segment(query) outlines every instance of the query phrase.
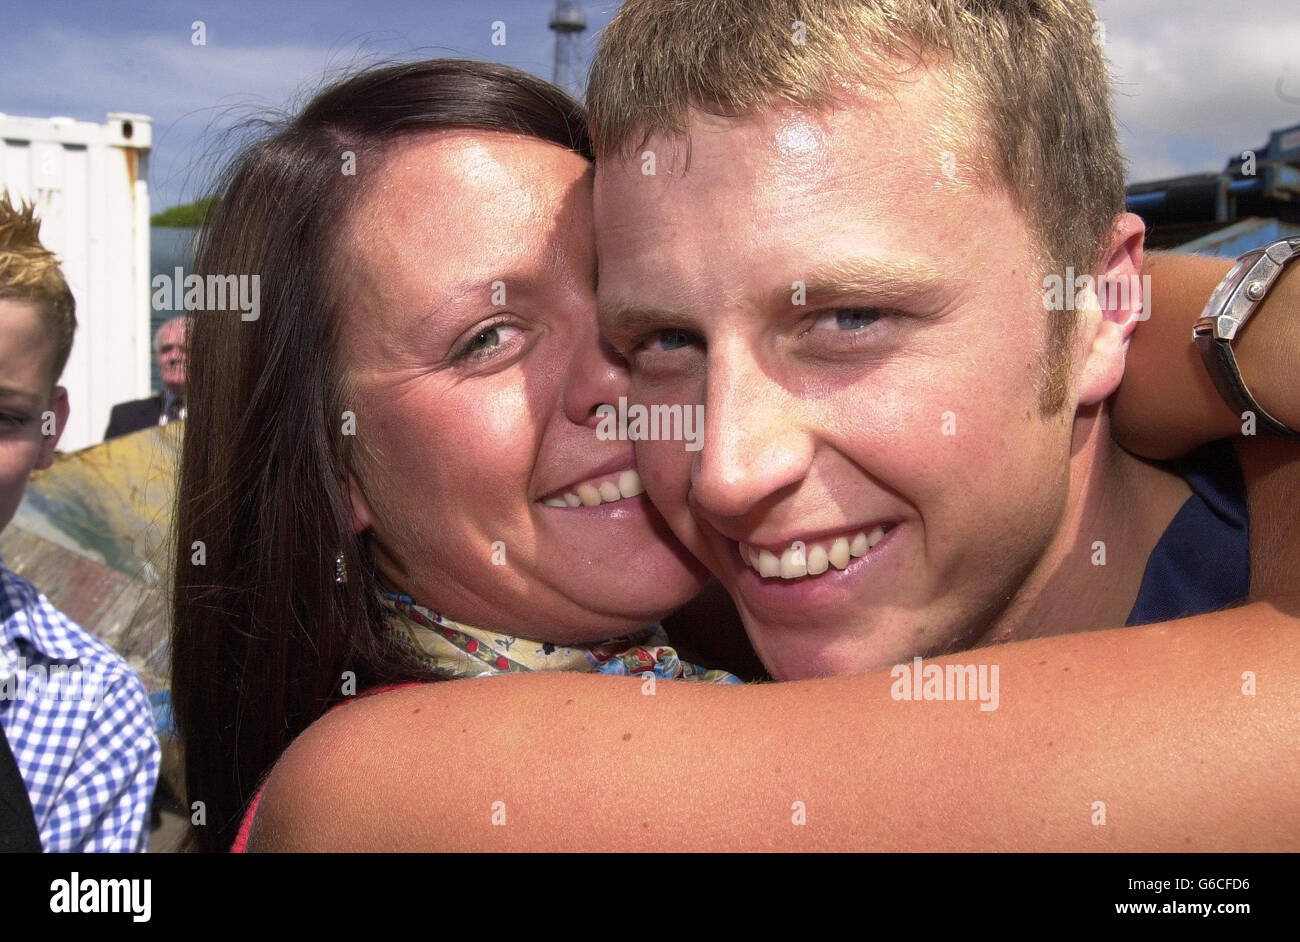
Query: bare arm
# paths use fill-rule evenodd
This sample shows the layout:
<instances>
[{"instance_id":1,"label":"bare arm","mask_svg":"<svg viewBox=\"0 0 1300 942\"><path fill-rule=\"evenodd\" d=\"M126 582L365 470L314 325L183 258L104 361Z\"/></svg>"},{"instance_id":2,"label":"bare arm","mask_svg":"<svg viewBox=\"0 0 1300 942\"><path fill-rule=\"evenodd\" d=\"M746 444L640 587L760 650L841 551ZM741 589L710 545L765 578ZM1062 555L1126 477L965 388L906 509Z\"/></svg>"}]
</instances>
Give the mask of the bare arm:
<instances>
[{"instance_id":1,"label":"bare arm","mask_svg":"<svg viewBox=\"0 0 1300 942\"><path fill-rule=\"evenodd\" d=\"M650 696L637 680L583 675L531 675L451 682L389 693L356 703L319 721L285 755L272 776L253 834L253 849L949 849L1300 850L1300 715L1300 654L1295 621L1266 603L1148 628L1068 635L973 651L936 661L999 665L999 708L982 712L975 702L895 701L889 673L739 688L661 682ZM1242 693L1246 671L1255 673L1256 694ZM1094 824L1098 802L1104 802L1105 825ZM794 824L801 801L807 824Z\"/></svg>"},{"instance_id":2,"label":"bare arm","mask_svg":"<svg viewBox=\"0 0 1300 942\"><path fill-rule=\"evenodd\" d=\"M1224 403L1209 378L1191 337L1192 326L1216 286L1232 266L1230 260L1179 253L1150 253L1142 271L1151 277L1151 317L1133 333L1123 382L1114 399L1113 426L1116 440L1127 449L1149 458L1162 459L1178 456L1206 442L1240 434L1242 420ZM1300 374L1300 277L1291 267L1280 278L1243 331L1234 348L1248 387L1266 410L1293 428L1300 428L1300 386L1293 379Z\"/></svg>"}]
</instances>

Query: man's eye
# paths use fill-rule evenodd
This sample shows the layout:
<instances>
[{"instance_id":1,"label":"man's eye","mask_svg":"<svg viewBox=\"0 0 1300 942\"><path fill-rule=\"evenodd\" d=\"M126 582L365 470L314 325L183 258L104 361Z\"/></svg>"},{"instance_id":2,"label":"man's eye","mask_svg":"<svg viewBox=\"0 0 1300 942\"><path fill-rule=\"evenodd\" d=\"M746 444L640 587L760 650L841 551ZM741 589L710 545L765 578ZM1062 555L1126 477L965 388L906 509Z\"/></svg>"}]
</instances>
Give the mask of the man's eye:
<instances>
[{"instance_id":1,"label":"man's eye","mask_svg":"<svg viewBox=\"0 0 1300 942\"><path fill-rule=\"evenodd\" d=\"M869 326L880 318L880 312L872 309L860 308L842 308L820 314L814 322L812 330L831 330L850 331Z\"/></svg>"},{"instance_id":2,"label":"man's eye","mask_svg":"<svg viewBox=\"0 0 1300 942\"><path fill-rule=\"evenodd\" d=\"M666 351L676 350L689 345L694 342L694 335L687 331L675 328L670 328L657 331L648 337L643 345L649 350Z\"/></svg>"}]
</instances>

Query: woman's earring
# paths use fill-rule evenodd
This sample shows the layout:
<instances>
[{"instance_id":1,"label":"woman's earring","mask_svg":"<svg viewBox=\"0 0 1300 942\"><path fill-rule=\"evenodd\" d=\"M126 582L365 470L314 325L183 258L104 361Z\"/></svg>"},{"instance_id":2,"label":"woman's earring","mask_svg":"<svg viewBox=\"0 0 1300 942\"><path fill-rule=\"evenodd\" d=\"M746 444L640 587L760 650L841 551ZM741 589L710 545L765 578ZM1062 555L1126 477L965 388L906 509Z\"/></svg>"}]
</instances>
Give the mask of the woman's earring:
<instances>
[{"instance_id":1,"label":"woman's earring","mask_svg":"<svg viewBox=\"0 0 1300 942\"><path fill-rule=\"evenodd\" d=\"M335 564L335 582L341 584L346 583L347 579L346 566L343 551L340 549L336 557Z\"/></svg>"}]
</instances>

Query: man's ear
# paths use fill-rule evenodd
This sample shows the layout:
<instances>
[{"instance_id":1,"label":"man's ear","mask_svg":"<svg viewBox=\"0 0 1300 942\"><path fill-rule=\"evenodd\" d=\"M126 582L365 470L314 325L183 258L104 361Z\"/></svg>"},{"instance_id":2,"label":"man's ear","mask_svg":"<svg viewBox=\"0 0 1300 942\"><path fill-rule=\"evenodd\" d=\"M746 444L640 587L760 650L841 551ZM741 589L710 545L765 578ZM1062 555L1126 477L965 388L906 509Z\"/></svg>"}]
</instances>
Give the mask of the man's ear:
<instances>
[{"instance_id":1,"label":"man's ear","mask_svg":"<svg viewBox=\"0 0 1300 942\"><path fill-rule=\"evenodd\" d=\"M362 532L372 526L374 521L374 515L365 496L362 488L353 473L349 470L345 484L350 506L351 527L354 534Z\"/></svg>"},{"instance_id":2,"label":"man's ear","mask_svg":"<svg viewBox=\"0 0 1300 942\"><path fill-rule=\"evenodd\" d=\"M44 470L52 465L57 445L66 426L70 410L66 388L56 384L48 411L54 414L54 425L53 434L44 434L46 415L40 416L40 425L42 432L42 439L37 460L32 469L37 470Z\"/></svg>"},{"instance_id":3,"label":"man's ear","mask_svg":"<svg viewBox=\"0 0 1300 942\"><path fill-rule=\"evenodd\" d=\"M1139 321L1145 319L1151 301L1144 296L1142 272L1144 224L1139 217L1130 212L1116 217L1114 230L1103 255L1104 261L1099 271L1093 272L1097 307L1080 311L1084 317L1082 342L1084 349L1077 389L1079 405L1093 405L1107 399L1121 385L1130 338Z\"/></svg>"}]
</instances>

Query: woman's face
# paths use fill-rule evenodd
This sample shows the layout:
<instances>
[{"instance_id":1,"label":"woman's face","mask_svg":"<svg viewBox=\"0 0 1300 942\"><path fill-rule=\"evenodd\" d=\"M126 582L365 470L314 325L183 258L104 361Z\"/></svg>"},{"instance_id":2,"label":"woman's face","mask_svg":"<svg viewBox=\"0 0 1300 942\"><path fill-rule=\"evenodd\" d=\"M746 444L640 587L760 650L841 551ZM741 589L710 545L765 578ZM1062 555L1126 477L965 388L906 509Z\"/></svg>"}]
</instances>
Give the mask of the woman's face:
<instances>
[{"instance_id":1,"label":"woman's face","mask_svg":"<svg viewBox=\"0 0 1300 942\"><path fill-rule=\"evenodd\" d=\"M354 465L350 488L355 528L372 528L380 572L393 587L452 618L531 638L558 642L603 639L655 620L690 598L703 585L703 571L675 541L643 493L634 475L632 442L597 439L597 407L627 393L625 367L597 335L594 288L596 265L591 221L591 166L578 155L533 138L499 132L451 131L420 135L396 148L373 173L342 239L340 261L346 272L343 344L356 399Z\"/></svg>"}]
</instances>

